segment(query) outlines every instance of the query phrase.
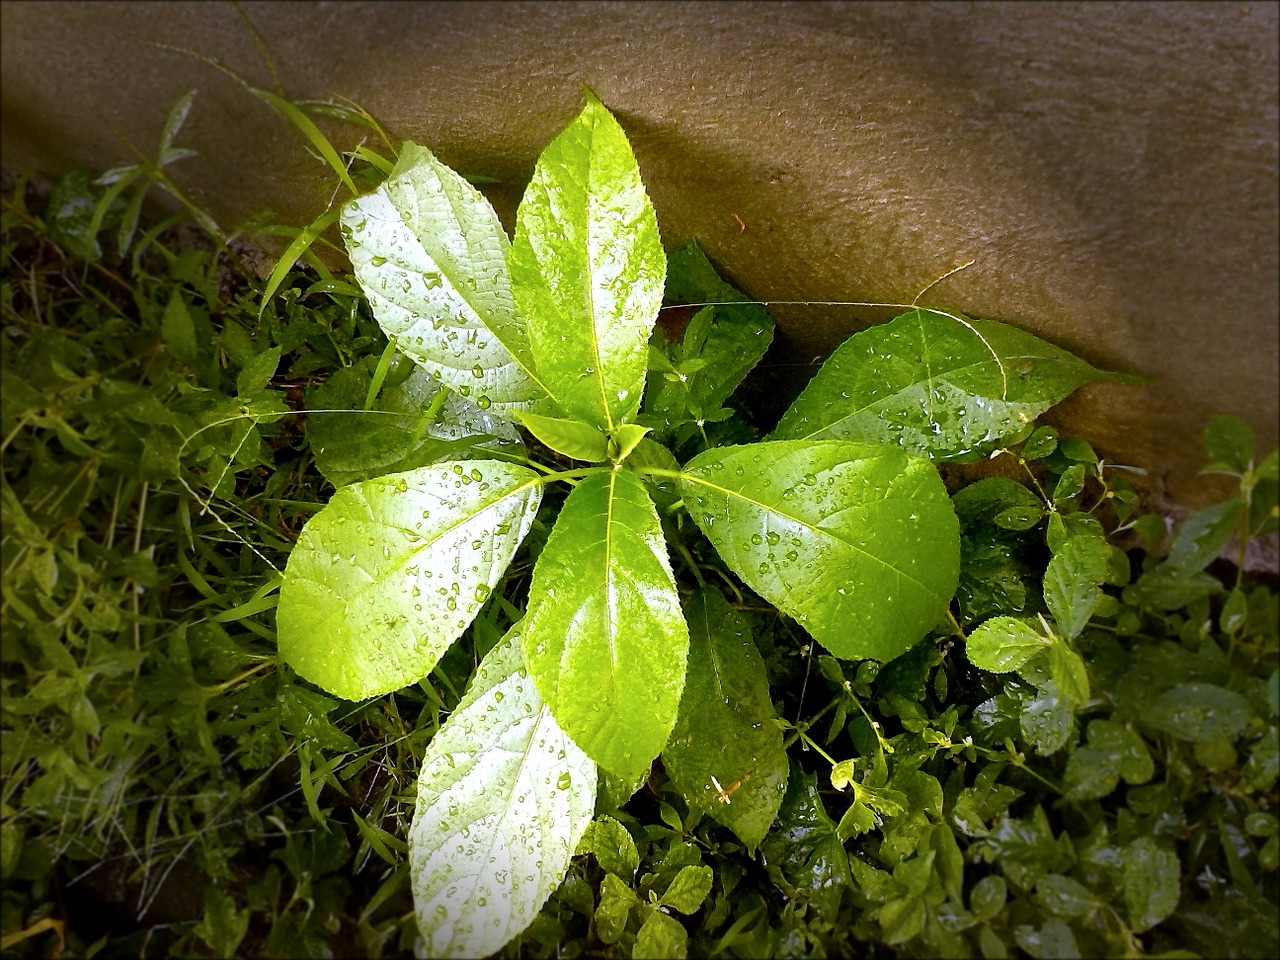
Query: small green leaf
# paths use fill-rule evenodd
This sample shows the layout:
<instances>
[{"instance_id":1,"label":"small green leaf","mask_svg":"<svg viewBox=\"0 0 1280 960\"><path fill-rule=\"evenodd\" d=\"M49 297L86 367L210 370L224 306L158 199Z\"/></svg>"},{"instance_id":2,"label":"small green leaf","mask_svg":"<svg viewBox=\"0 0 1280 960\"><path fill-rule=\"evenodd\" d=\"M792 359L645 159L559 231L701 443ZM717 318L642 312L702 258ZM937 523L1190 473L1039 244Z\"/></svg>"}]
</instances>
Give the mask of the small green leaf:
<instances>
[{"instance_id":1,"label":"small green leaf","mask_svg":"<svg viewBox=\"0 0 1280 960\"><path fill-rule=\"evenodd\" d=\"M1002 529L1014 531L1022 531L1027 530L1039 523L1045 517L1045 507L1038 503L1033 505L1012 507L998 512L993 518L993 523Z\"/></svg>"},{"instance_id":2,"label":"small green leaf","mask_svg":"<svg viewBox=\"0 0 1280 960\"><path fill-rule=\"evenodd\" d=\"M670 255L666 283L666 299L671 303L714 304L698 311L685 330L681 341L670 341L660 325L651 341L662 368L675 374L674 378L650 381L645 410L670 420L707 418L729 398L735 388L763 356L772 340L774 325L765 307L748 301L746 296L720 278L694 240ZM673 364L673 359L679 363L678 372Z\"/></svg>"},{"instance_id":3,"label":"small green leaf","mask_svg":"<svg viewBox=\"0 0 1280 960\"><path fill-rule=\"evenodd\" d=\"M213 885L206 887L203 898L204 910L202 919L194 928L195 935L207 945L215 956L236 956L238 947L248 932L250 917L249 909L237 910L233 898Z\"/></svg>"},{"instance_id":4,"label":"small green leaf","mask_svg":"<svg viewBox=\"0 0 1280 960\"><path fill-rule=\"evenodd\" d=\"M630 455L646 436L652 428L641 426L637 424L624 424L616 428L610 440L610 458L616 463L621 463Z\"/></svg>"},{"instance_id":5,"label":"small green leaf","mask_svg":"<svg viewBox=\"0 0 1280 960\"><path fill-rule=\"evenodd\" d=\"M436 379L483 408L509 418L518 410L543 409L547 392L539 383L524 323L517 317L507 266L508 240L490 204L475 188L421 146L406 142L391 176L373 193L350 202L342 209L342 230L354 272L382 329L401 351L425 367Z\"/></svg>"},{"instance_id":6,"label":"small green leaf","mask_svg":"<svg viewBox=\"0 0 1280 960\"><path fill-rule=\"evenodd\" d=\"M1242 732L1252 713L1247 700L1238 693L1216 685L1204 683L1185 683L1176 685L1165 691L1141 717L1144 724L1171 735L1196 742L1235 737Z\"/></svg>"},{"instance_id":7,"label":"small green leaf","mask_svg":"<svg viewBox=\"0 0 1280 960\"><path fill-rule=\"evenodd\" d=\"M537 474L527 468L494 461L458 461L344 486L306 525L288 560L276 615L281 657L303 676L337 696L357 700L396 690L425 676L476 615L531 526L542 496Z\"/></svg>"},{"instance_id":8,"label":"small green leaf","mask_svg":"<svg viewBox=\"0 0 1280 960\"><path fill-rule=\"evenodd\" d=\"M997 916L1004 907L1007 897L1007 884L1003 877L996 875L989 875L979 880L970 894L970 911L980 920L990 920Z\"/></svg>"},{"instance_id":9,"label":"small green leaf","mask_svg":"<svg viewBox=\"0 0 1280 960\"><path fill-rule=\"evenodd\" d=\"M1071 927L1061 919L1052 916L1044 922L1040 928L1025 924L1014 927L1014 937L1019 946L1035 960L1065 960L1065 958L1078 958L1082 955Z\"/></svg>"},{"instance_id":10,"label":"small green leaf","mask_svg":"<svg viewBox=\"0 0 1280 960\"><path fill-rule=\"evenodd\" d=\"M426 941L427 955L438 957L489 956L526 928L563 879L572 855L590 822L595 801L596 767L558 726L522 667L518 625L485 657L465 697L429 742L419 778L416 809L409 837L409 859L419 930Z\"/></svg>"},{"instance_id":11,"label":"small green leaf","mask_svg":"<svg viewBox=\"0 0 1280 960\"><path fill-rule=\"evenodd\" d=\"M1069 538L1054 554L1044 575L1044 597L1059 629L1065 636L1076 637L1083 630L1102 596L1099 586L1107 577L1111 554L1110 547L1104 538L1088 535L1077 535Z\"/></svg>"},{"instance_id":12,"label":"small green leaf","mask_svg":"<svg viewBox=\"0 0 1280 960\"><path fill-rule=\"evenodd\" d=\"M611 435L617 426L633 418L643 396L648 357L648 340L661 305L666 264L653 208L644 188L633 153L619 124L597 98L588 92L586 108L541 154L517 212L516 232L509 256L513 293L525 321L540 376L564 412Z\"/></svg>"},{"instance_id":13,"label":"small green leaf","mask_svg":"<svg viewBox=\"0 0 1280 960\"><path fill-rule=\"evenodd\" d=\"M688 668L678 719L662 755L664 767L681 796L694 808L731 828L749 850L754 850L772 825L786 788L788 762L772 706L764 663L751 638L749 625L715 588L703 588L687 600L684 607L690 633Z\"/></svg>"},{"instance_id":14,"label":"small green leaf","mask_svg":"<svg viewBox=\"0 0 1280 960\"><path fill-rule=\"evenodd\" d=\"M1084 484L1085 465L1077 463L1067 468L1061 475L1055 486L1052 498L1055 503L1061 504L1071 500L1082 492Z\"/></svg>"},{"instance_id":15,"label":"small green leaf","mask_svg":"<svg viewBox=\"0 0 1280 960\"><path fill-rule=\"evenodd\" d=\"M1256 442L1254 432L1250 424L1237 416L1221 415L1212 418L1205 427L1203 434L1203 444L1211 463L1206 469L1224 469L1243 474L1247 471L1253 458Z\"/></svg>"},{"instance_id":16,"label":"small green leaf","mask_svg":"<svg viewBox=\"0 0 1280 960\"><path fill-rule=\"evenodd\" d=\"M183 363L191 367L197 367L200 359L195 326L188 306L179 292L174 292L166 305L161 322L161 332L166 350Z\"/></svg>"},{"instance_id":17,"label":"small green leaf","mask_svg":"<svg viewBox=\"0 0 1280 960\"><path fill-rule=\"evenodd\" d=\"M933 310L916 309L850 337L832 355L785 414L770 439L838 439L882 442L902 447L908 452L945 460L976 460L1019 437L1034 419L1083 384L1113 377L1069 354L1014 327Z\"/></svg>"},{"instance_id":18,"label":"small green leaf","mask_svg":"<svg viewBox=\"0 0 1280 960\"><path fill-rule=\"evenodd\" d=\"M1123 892L1131 929L1140 933L1152 928L1171 915L1177 906L1181 891L1180 875L1182 870L1176 853L1161 847L1153 837L1142 837L1125 847L1123 855Z\"/></svg>"},{"instance_id":19,"label":"small green leaf","mask_svg":"<svg viewBox=\"0 0 1280 960\"><path fill-rule=\"evenodd\" d=\"M1049 646L1049 668L1052 679L1067 698L1077 705L1083 705L1089 698L1089 682L1086 668L1083 659L1062 640L1058 639Z\"/></svg>"},{"instance_id":20,"label":"small green leaf","mask_svg":"<svg viewBox=\"0 0 1280 960\"><path fill-rule=\"evenodd\" d=\"M658 910L651 910L639 930L632 953L633 960L683 960L687 956L688 944L688 936L682 924Z\"/></svg>"},{"instance_id":21,"label":"small green leaf","mask_svg":"<svg viewBox=\"0 0 1280 960\"><path fill-rule=\"evenodd\" d=\"M672 908L686 915L691 915L699 909L711 889L713 878L712 869L708 866L683 866L662 896L659 903Z\"/></svg>"},{"instance_id":22,"label":"small green leaf","mask_svg":"<svg viewBox=\"0 0 1280 960\"><path fill-rule=\"evenodd\" d=\"M1097 910L1101 904L1089 889L1070 877L1059 874L1047 874L1038 881L1035 891L1035 900L1047 911L1058 916L1070 918L1087 916Z\"/></svg>"},{"instance_id":23,"label":"small green leaf","mask_svg":"<svg viewBox=\"0 0 1280 960\"><path fill-rule=\"evenodd\" d=\"M584 477L569 495L535 567L529 598L529 622L524 637L526 657L538 688L562 726L601 766L626 779L635 776L663 749L675 722L685 675L688 636L656 511L639 478L624 469Z\"/></svg>"},{"instance_id":24,"label":"small green leaf","mask_svg":"<svg viewBox=\"0 0 1280 960\"><path fill-rule=\"evenodd\" d=\"M576 850L576 854L592 853L602 869L622 877L631 878L639 866L639 858L635 842L624 826L615 819L606 816L595 819L587 828Z\"/></svg>"},{"instance_id":25,"label":"small green leaf","mask_svg":"<svg viewBox=\"0 0 1280 960\"><path fill-rule=\"evenodd\" d=\"M594 920L599 937L606 944L616 943L624 934L632 909L640 903L635 893L621 878L609 872L601 883L600 898L595 910Z\"/></svg>"},{"instance_id":26,"label":"small green leaf","mask_svg":"<svg viewBox=\"0 0 1280 960\"><path fill-rule=\"evenodd\" d=\"M1072 701L1059 691L1055 682L1050 680L1032 693L1021 698L1019 725L1023 735L1042 756L1050 755L1065 746L1071 735L1073 714Z\"/></svg>"},{"instance_id":27,"label":"small green leaf","mask_svg":"<svg viewBox=\"0 0 1280 960\"><path fill-rule=\"evenodd\" d=\"M1036 428L1024 443L1020 451L1020 456L1026 460L1041 460L1049 456L1058 447L1058 437L1056 429L1052 426L1044 425Z\"/></svg>"},{"instance_id":28,"label":"small green leaf","mask_svg":"<svg viewBox=\"0 0 1280 960\"><path fill-rule=\"evenodd\" d=\"M970 662L982 669L997 673L1010 672L1018 669L1033 656L1045 649L1049 641L1025 621L1009 617L996 617L987 621L970 633L965 642L965 650Z\"/></svg>"},{"instance_id":29,"label":"small green leaf","mask_svg":"<svg viewBox=\"0 0 1280 960\"><path fill-rule=\"evenodd\" d=\"M688 510L730 568L756 592L799 621L812 636L838 657L888 660L906 651L943 618L958 581L959 553L958 522L936 470L930 463L881 446L833 441L788 441L715 448L689 462L679 483Z\"/></svg>"},{"instance_id":30,"label":"small green leaf","mask_svg":"<svg viewBox=\"0 0 1280 960\"><path fill-rule=\"evenodd\" d=\"M608 457L608 440L598 428L587 423L526 412L519 412L516 416L521 424L549 448L573 459L591 462L600 462Z\"/></svg>"},{"instance_id":31,"label":"small green leaf","mask_svg":"<svg viewBox=\"0 0 1280 960\"><path fill-rule=\"evenodd\" d=\"M243 398L254 398L262 394L267 388L278 367L281 354L281 347L275 346L259 352L246 362L237 377L237 395Z\"/></svg>"}]
</instances>

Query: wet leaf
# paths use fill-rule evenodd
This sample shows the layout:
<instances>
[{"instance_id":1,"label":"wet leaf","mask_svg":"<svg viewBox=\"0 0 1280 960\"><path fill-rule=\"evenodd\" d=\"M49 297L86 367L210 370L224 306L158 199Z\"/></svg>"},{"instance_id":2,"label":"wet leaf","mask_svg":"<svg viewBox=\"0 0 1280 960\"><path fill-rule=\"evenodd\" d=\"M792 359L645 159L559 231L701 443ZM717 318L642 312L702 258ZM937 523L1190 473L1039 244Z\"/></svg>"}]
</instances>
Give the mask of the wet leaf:
<instances>
[{"instance_id":1,"label":"wet leaf","mask_svg":"<svg viewBox=\"0 0 1280 960\"><path fill-rule=\"evenodd\" d=\"M634 417L643 394L648 358L648 340L661 305L666 264L653 207L645 191L634 156L621 127L601 102L588 92L586 108L541 154L518 210L515 235L509 258L513 291L521 314L526 320L539 374L564 412L609 434L620 424Z\"/></svg>"},{"instance_id":2,"label":"wet leaf","mask_svg":"<svg viewBox=\"0 0 1280 960\"><path fill-rule=\"evenodd\" d=\"M659 901L661 905L668 906L686 915L690 915L698 910L709 893L713 882L713 873L710 867L702 865L690 865L682 868L663 894Z\"/></svg>"},{"instance_id":3,"label":"wet leaf","mask_svg":"<svg viewBox=\"0 0 1280 960\"><path fill-rule=\"evenodd\" d=\"M604 461L608 455L608 439L597 427L575 420L551 417L533 413L523 412L516 415L520 423L549 448L573 459L591 462Z\"/></svg>"},{"instance_id":4,"label":"wet leaf","mask_svg":"<svg viewBox=\"0 0 1280 960\"><path fill-rule=\"evenodd\" d=\"M657 910L651 910L641 926L632 953L633 960L682 960L687 956L688 944L687 933L681 923Z\"/></svg>"},{"instance_id":5,"label":"wet leaf","mask_svg":"<svg viewBox=\"0 0 1280 960\"><path fill-rule=\"evenodd\" d=\"M931 310L916 309L848 338L832 355L785 414L770 439L840 439L889 443L915 454L945 460L975 460L1016 439L1042 413L1084 384L1113 377L1072 355L1014 327L988 320L975 320Z\"/></svg>"},{"instance_id":6,"label":"wet leaf","mask_svg":"<svg viewBox=\"0 0 1280 960\"><path fill-rule=\"evenodd\" d=\"M1044 576L1044 597L1060 631L1067 637L1077 637L1085 627L1102 597L1099 586L1106 578L1111 555L1110 547L1102 537L1085 534L1071 537L1055 551Z\"/></svg>"},{"instance_id":7,"label":"wet leaf","mask_svg":"<svg viewBox=\"0 0 1280 960\"><path fill-rule=\"evenodd\" d=\"M458 461L352 484L338 490L328 504L307 523L288 560L276 615L281 657L305 678L340 697L356 700L393 691L424 677L475 616L504 571L532 523L542 496L533 470L494 461Z\"/></svg>"},{"instance_id":8,"label":"wet leaf","mask_svg":"<svg viewBox=\"0 0 1280 960\"><path fill-rule=\"evenodd\" d=\"M484 957L500 949L510 938L524 930L563 879L571 857L590 822L595 801L596 767L559 728L522 666L518 625L485 657L467 694L428 745L418 782L418 800L409 839L409 859L418 925L431 957Z\"/></svg>"},{"instance_id":9,"label":"wet leaf","mask_svg":"<svg viewBox=\"0 0 1280 960\"><path fill-rule=\"evenodd\" d=\"M1146 725L1174 736L1197 742L1237 736L1244 728L1252 713L1247 700L1238 693L1213 684L1201 683L1187 683L1176 685L1165 691L1143 715L1142 720Z\"/></svg>"},{"instance_id":10,"label":"wet leaf","mask_svg":"<svg viewBox=\"0 0 1280 960\"><path fill-rule=\"evenodd\" d=\"M839 657L889 660L907 650L942 619L957 585L959 560L958 521L933 465L877 445L790 441L717 448L692 459L678 484L691 515L727 563L751 588L800 622L811 635Z\"/></svg>"},{"instance_id":11,"label":"wet leaf","mask_svg":"<svg viewBox=\"0 0 1280 960\"><path fill-rule=\"evenodd\" d=\"M615 819L606 816L597 818L587 828L576 851L579 854L592 853L602 869L627 879L633 876L639 864L639 858L635 842L624 826Z\"/></svg>"},{"instance_id":12,"label":"wet leaf","mask_svg":"<svg viewBox=\"0 0 1280 960\"><path fill-rule=\"evenodd\" d=\"M1045 649L1049 641L1026 621L1010 617L996 617L987 621L970 633L965 642L965 652L970 662L982 669L998 673L1014 671Z\"/></svg>"},{"instance_id":13,"label":"wet leaf","mask_svg":"<svg viewBox=\"0 0 1280 960\"><path fill-rule=\"evenodd\" d=\"M585 477L570 493L534 571L524 643L531 674L560 724L602 767L628 780L644 769L665 745L676 719L685 672L688 636L656 511L639 478L624 469Z\"/></svg>"},{"instance_id":14,"label":"wet leaf","mask_svg":"<svg viewBox=\"0 0 1280 960\"><path fill-rule=\"evenodd\" d=\"M765 665L752 640L748 622L733 610L717 588L704 588L683 604L690 631L688 666L677 723L662 754L664 767L676 788L691 807L729 827L753 851L772 825L786 788L787 760L770 697Z\"/></svg>"},{"instance_id":15,"label":"wet leaf","mask_svg":"<svg viewBox=\"0 0 1280 960\"><path fill-rule=\"evenodd\" d=\"M507 265L508 240L489 202L470 184L423 147L406 142L391 176L373 193L349 202L342 210L343 234L354 272L382 329L401 351L425 367L436 379L486 409L508 418L519 410L544 408L547 391L539 384L524 325L517 316Z\"/></svg>"},{"instance_id":16,"label":"wet leaf","mask_svg":"<svg viewBox=\"0 0 1280 960\"><path fill-rule=\"evenodd\" d=\"M1180 880L1181 870L1178 858L1172 851L1162 848L1153 837L1143 837L1126 846L1123 856L1123 890L1130 926L1137 932L1146 931L1172 914L1180 899L1181 887Z\"/></svg>"},{"instance_id":17,"label":"wet leaf","mask_svg":"<svg viewBox=\"0 0 1280 960\"><path fill-rule=\"evenodd\" d=\"M823 915L834 916L844 892L852 883L848 858L834 824L826 812L816 788L816 775L807 774L794 762L789 775L787 792L779 812L777 824L761 844L766 868L773 879L790 897L798 893L810 901Z\"/></svg>"}]
</instances>

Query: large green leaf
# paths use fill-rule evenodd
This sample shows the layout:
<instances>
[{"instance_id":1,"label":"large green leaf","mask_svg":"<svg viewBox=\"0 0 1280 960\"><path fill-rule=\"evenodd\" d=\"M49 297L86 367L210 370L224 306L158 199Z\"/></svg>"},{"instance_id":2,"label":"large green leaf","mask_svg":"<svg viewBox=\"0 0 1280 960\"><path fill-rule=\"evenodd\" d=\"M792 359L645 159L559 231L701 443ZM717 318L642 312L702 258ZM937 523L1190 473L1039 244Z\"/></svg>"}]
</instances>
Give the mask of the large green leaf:
<instances>
[{"instance_id":1,"label":"large green leaf","mask_svg":"<svg viewBox=\"0 0 1280 960\"><path fill-rule=\"evenodd\" d=\"M521 314L527 318L533 354L543 381L564 411L611 434L616 425L633 417L642 397L647 366L647 343L661 304L666 263L652 206L645 191L634 156L619 124L599 101L588 93L588 104L575 120L542 152L519 208L510 259L512 287Z\"/></svg>"},{"instance_id":2,"label":"large green leaf","mask_svg":"<svg viewBox=\"0 0 1280 960\"><path fill-rule=\"evenodd\" d=\"M770 698L764 663L752 640L748 623L734 611L716 588L703 588L686 601L685 608L690 634L688 667L678 720L662 756L665 769L688 804L730 828L753 851L772 825L786 789L788 762Z\"/></svg>"},{"instance_id":3,"label":"large green leaf","mask_svg":"<svg viewBox=\"0 0 1280 960\"><path fill-rule=\"evenodd\" d=\"M850 337L831 356L782 418L770 439L843 439L881 442L900 446L906 451L945 460L976 460L1018 437L1030 422L1084 383L1115 377L1017 328L989 320L975 320L931 310L916 309Z\"/></svg>"},{"instance_id":4,"label":"large green leaf","mask_svg":"<svg viewBox=\"0 0 1280 960\"><path fill-rule=\"evenodd\" d=\"M424 677L477 614L531 526L542 496L537 474L527 468L495 461L461 461L416 469L343 487L306 525L288 560L276 613L280 654L300 675L336 695L355 700L390 692Z\"/></svg>"},{"instance_id":5,"label":"large green leaf","mask_svg":"<svg viewBox=\"0 0 1280 960\"><path fill-rule=\"evenodd\" d=\"M753 590L801 623L826 648L840 657L888 660L907 650L943 618L957 584L959 560L958 522L937 471L929 462L883 446L835 441L785 441L719 448L701 454L688 463L679 484L688 510L727 563Z\"/></svg>"},{"instance_id":6,"label":"large green leaf","mask_svg":"<svg viewBox=\"0 0 1280 960\"><path fill-rule=\"evenodd\" d=\"M448 391L423 368L405 361L413 369L404 380L384 387L371 410L362 409L371 378L371 362L338 369L308 397L307 436L319 470L335 486L407 470L442 460L464 458L477 447L523 452L523 445L514 425L453 392Z\"/></svg>"},{"instance_id":7,"label":"large green leaf","mask_svg":"<svg viewBox=\"0 0 1280 960\"><path fill-rule=\"evenodd\" d=\"M507 267L508 240L489 202L472 186L421 146L406 142L391 176L373 193L352 201L343 208L341 224L354 272L385 334L440 381L482 407L508 417L518 410L543 408L547 392L539 385L524 326L516 316Z\"/></svg>"},{"instance_id":8,"label":"large green leaf","mask_svg":"<svg viewBox=\"0 0 1280 960\"><path fill-rule=\"evenodd\" d=\"M600 765L620 777L631 778L644 769L666 743L676 719L686 667L688 632L680 607L656 511L639 478L626 470L585 477L570 493L534 569L524 640L527 663L542 695L563 728Z\"/></svg>"},{"instance_id":9,"label":"large green leaf","mask_svg":"<svg viewBox=\"0 0 1280 960\"><path fill-rule=\"evenodd\" d=\"M524 670L517 626L487 655L463 700L429 743L419 777L416 810L409 837L409 861L419 929L426 942L426 955L434 957L478 957L491 955L524 930L563 879L571 857L593 816L597 768L557 725Z\"/></svg>"}]
</instances>

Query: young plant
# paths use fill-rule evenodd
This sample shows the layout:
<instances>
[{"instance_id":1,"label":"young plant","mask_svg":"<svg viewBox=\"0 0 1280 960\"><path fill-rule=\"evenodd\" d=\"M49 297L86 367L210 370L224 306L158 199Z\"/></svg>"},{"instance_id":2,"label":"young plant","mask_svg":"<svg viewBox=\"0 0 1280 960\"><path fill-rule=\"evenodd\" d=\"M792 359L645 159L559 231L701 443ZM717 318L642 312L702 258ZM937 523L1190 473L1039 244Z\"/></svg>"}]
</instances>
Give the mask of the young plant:
<instances>
[{"instance_id":1,"label":"young plant","mask_svg":"<svg viewBox=\"0 0 1280 960\"><path fill-rule=\"evenodd\" d=\"M523 930L559 884L594 815L599 767L625 796L641 782L658 754L689 803L728 825L753 852L773 823L787 788L787 762L761 659L722 593L707 587L682 600L667 553L682 507L734 575L840 658L893 660L946 620L959 576L960 546L957 516L932 460L977 459L1026 436L1035 417L1081 384L1110 376L1010 326L921 308L851 338L831 358L765 441L704 448L683 465L655 437L689 441L729 414L722 404L764 351L771 328L759 307L697 313L679 345L654 332L669 266L634 156L617 120L588 92L586 109L543 151L518 211L513 242L480 192L421 146L407 143L385 184L343 207L340 223L357 279L394 346L478 414L520 425L563 460L545 464L503 448L349 483L306 525L287 563L277 614L280 652L299 674L332 694L358 701L421 681L485 606L532 527L550 483L571 486L534 565L526 614L482 661L468 692L426 751L410 841L410 861L420 929L430 955L488 955ZM743 298L719 282L695 247L678 253L687 286L723 306Z\"/></svg>"}]
</instances>

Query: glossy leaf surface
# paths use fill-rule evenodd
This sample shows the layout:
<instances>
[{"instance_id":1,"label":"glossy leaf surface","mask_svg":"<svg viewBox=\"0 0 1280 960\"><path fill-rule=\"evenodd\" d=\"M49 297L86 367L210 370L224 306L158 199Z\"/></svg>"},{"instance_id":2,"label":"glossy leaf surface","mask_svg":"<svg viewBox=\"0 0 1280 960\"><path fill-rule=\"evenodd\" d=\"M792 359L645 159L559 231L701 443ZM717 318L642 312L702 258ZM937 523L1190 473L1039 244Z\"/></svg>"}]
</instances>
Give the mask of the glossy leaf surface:
<instances>
[{"instance_id":1,"label":"glossy leaf surface","mask_svg":"<svg viewBox=\"0 0 1280 960\"><path fill-rule=\"evenodd\" d=\"M1086 383L1114 377L1060 349L1014 327L988 320L975 320L924 309L916 309L850 337L829 358L780 421L771 439L845 439L888 443L917 454L943 460L975 460L1019 436L1036 417Z\"/></svg>"},{"instance_id":2,"label":"glossy leaf surface","mask_svg":"<svg viewBox=\"0 0 1280 960\"><path fill-rule=\"evenodd\" d=\"M537 379L524 325L516 316L506 261L509 242L490 204L473 186L419 145L406 143L391 177L374 192L351 202L342 211L343 234L356 278L366 294L379 324L400 350L425 367L437 379L483 408L508 417L518 410L543 408L546 394Z\"/></svg>"},{"instance_id":3,"label":"glossy leaf surface","mask_svg":"<svg viewBox=\"0 0 1280 960\"><path fill-rule=\"evenodd\" d=\"M462 701L429 743L418 782L418 801L409 839L409 861L419 929L425 939L427 955L435 957L487 957L525 929L564 877L571 857L591 820L595 801L596 767L557 725L524 670L517 626L486 656Z\"/></svg>"},{"instance_id":4,"label":"glossy leaf surface","mask_svg":"<svg viewBox=\"0 0 1280 960\"><path fill-rule=\"evenodd\" d=\"M425 467L339 488L329 503L307 523L288 560L277 613L280 654L300 675L333 693L353 701L390 692L422 678L474 618L530 528L542 496L536 473L527 468L494 461L464 461Z\"/></svg>"},{"instance_id":5,"label":"glossy leaf surface","mask_svg":"<svg viewBox=\"0 0 1280 960\"><path fill-rule=\"evenodd\" d=\"M665 745L676 719L685 672L688 638L656 511L640 479L624 469L586 477L571 491L533 572L524 642L530 672L559 723L594 760L615 775L629 779L643 770Z\"/></svg>"},{"instance_id":6,"label":"glossy leaf surface","mask_svg":"<svg viewBox=\"0 0 1280 960\"><path fill-rule=\"evenodd\" d=\"M584 422L530 413L521 413L517 415L521 424L550 449L574 459L590 462L598 462L606 459L608 452L608 440L598 428Z\"/></svg>"},{"instance_id":7,"label":"glossy leaf surface","mask_svg":"<svg viewBox=\"0 0 1280 960\"><path fill-rule=\"evenodd\" d=\"M679 485L689 512L726 562L753 590L801 623L809 633L838 657L888 660L905 651L941 620L957 585L959 557L958 521L936 470L929 462L880 446L836 441L804 442L791 441L716 448L697 456L687 465Z\"/></svg>"},{"instance_id":8,"label":"glossy leaf surface","mask_svg":"<svg viewBox=\"0 0 1280 960\"><path fill-rule=\"evenodd\" d=\"M716 588L704 588L688 599L684 607L690 634L688 667L677 724L662 755L664 768L689 806L729 827L749 849L754 851L772 824L786 789L788 762L770 697L765 665L751 637L749 625Z\"/></svg>"},{"instance_id":9,"label":"glossy leaf surface","mask_svg":"<svg viewBox=\"0 0 1280 960\"><path fill-rule=\"evenodd\" d=\"M1079 535L1068 538L1055 553L1049 564L1044 577L1044 595L1046 603L1059 628L1066 636L1075 637L1084 629L1102 597L1099 585L1106 577L1111 551L1105 539L1100 536Z\"/></svg>"},{"instance_id":10,"label":"glossy leaf surface","mask_svg":"<svg viewBox=\"0 0 1280 960\"><path fill-rule=\"evenodd\" d=\"M565 412L608 433L635 414L642 396L647 366L647 343L661 304L666 263L655 216L630 147L619 124L596 98L589 94L586 108L542 153L520 205L510 259L513 290L521 315L527 319L533 354L542 380Z\"/></svg>"},{"instance_id":11,"label":"glossy leaf surface","mask_svg":"<svg viewBox=\"0 0 1280 960\"><path fill-rule=\"evenodd\" d=\"M982 669L997 673L1014 671L1036 655L1044 651L1050 641L1025 621L1010 617L995 617L985 622L970 633L966 640L965 651L970 662Z\"/></svg>"}]
</instances>

